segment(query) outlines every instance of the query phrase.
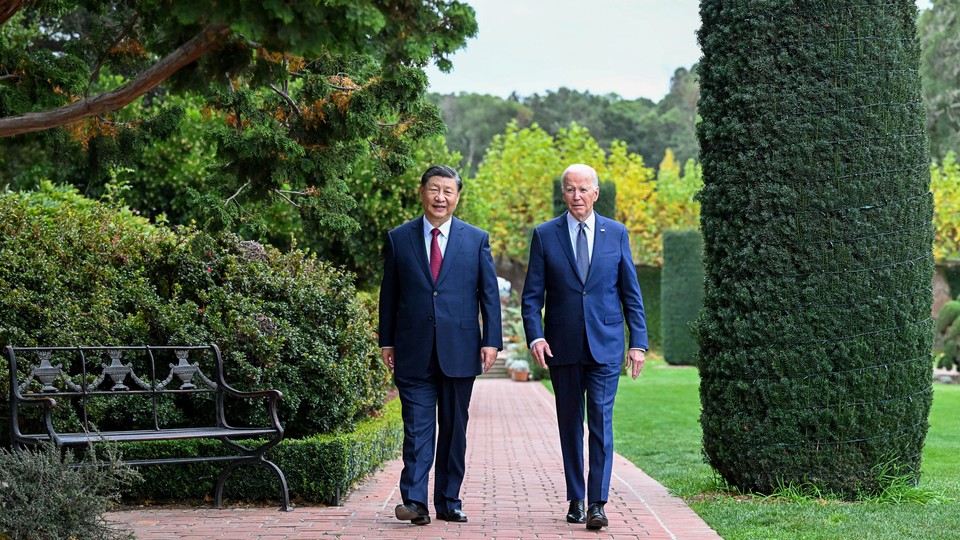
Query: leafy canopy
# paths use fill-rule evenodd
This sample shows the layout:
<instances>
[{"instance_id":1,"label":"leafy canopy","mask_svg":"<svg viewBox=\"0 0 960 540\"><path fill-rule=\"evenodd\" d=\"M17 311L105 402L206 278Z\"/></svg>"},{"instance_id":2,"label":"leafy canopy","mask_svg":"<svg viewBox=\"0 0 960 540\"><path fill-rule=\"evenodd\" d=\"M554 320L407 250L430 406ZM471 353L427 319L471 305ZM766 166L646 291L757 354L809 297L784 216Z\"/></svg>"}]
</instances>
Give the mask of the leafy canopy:
<instances>
[{"instance_id":1,"label":"leafy canopy","mask_svg":"<svg viewBox=\"0 0 960 540\"><path fill-rule=\"evenodd\" d=\"M30 173L39 163L62 162L77 172L71 180L93 195L102 189L112 170L123 167L148 147L179 133L186 109L171 96L188 91L205 102L204 114L219 121L204 124L197 136L215 145L215 157L197 173L215 189L194 190L194 197L206 209L202 224L215 228L262 226L262 214L279 201L293 207L309 224L334 236L356 230L358 225L348 214L356 203L343 179L358 160L375 157L378 175L397 175L411 165L411 143L443 131L438 109L423 98L427 82L421 68L432 60L444 71L450 68L449 56L477 31L473 9L458 1L422 0L330 0L322 2L169 2L154 0L131 2L56 1L21 4L18 10L0 11L0 135L6 156L28 148L29 162L4 157L1 166L14 165L11 176L27 184L36 183L38 175ZM150 102L134 111L123 108L138 98Z\"/></svg>"}]
</instances>

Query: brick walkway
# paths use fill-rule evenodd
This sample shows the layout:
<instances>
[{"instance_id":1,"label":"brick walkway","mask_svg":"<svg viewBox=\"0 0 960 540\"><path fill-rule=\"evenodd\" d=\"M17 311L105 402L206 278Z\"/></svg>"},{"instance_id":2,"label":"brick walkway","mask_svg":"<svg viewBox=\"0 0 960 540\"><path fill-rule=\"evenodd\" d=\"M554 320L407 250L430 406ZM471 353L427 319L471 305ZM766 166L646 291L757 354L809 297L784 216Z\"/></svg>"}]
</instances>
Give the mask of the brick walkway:
<instances>
[{"instance_id":1,"label":"brick walkway","mask_svg":"<svg viewBox=\"0 0 960 540\"><path fill-rule=\"evenodd\" d=\"M561 457L552 395L539 383L516 383L508 379L479 379L474 389L468 435L467 472L461 495L469 523L457 524L435 520L422 528L394 518L394 506L400 502L397 484L402 464L397 458L350 493L340 507L299 506L292 512L278 512L275 507L261 508L196 509L160 508L111 512L108 519L133 529L139 539L207 538L238 539L332 538L351 539L527 538L546 539L575 538L716 539L721 538L680 500L620 455L615 456L610 496L606 509L611 526L599 532L587 531L583 525L569 525L564 518L566 507Z\"/></svg>"}]
</instances>

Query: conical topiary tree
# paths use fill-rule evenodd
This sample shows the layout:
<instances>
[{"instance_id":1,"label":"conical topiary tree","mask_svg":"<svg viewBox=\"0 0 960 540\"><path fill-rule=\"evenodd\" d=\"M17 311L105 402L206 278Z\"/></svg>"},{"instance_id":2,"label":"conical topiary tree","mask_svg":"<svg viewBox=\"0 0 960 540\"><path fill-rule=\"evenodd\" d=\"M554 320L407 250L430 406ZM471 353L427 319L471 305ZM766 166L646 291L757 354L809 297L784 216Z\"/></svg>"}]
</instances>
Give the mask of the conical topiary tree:
<instances>
[{"instance_id":1,"label":"conical topiary tree","mask_svg":"<svg viewBox=\"0 0 960 540\"><path fill-rule=\"evenodd\" d=\"M880 490L893 474L918 477L931 397L932 212L913 0L701 0L701 88L699 136L704 187L700 194L705 266L705 309L697 323L704 449L707 461L727 481L741 489L768 492L782 485L810 485L848 497Z\"/></svg>"}]
</instances>

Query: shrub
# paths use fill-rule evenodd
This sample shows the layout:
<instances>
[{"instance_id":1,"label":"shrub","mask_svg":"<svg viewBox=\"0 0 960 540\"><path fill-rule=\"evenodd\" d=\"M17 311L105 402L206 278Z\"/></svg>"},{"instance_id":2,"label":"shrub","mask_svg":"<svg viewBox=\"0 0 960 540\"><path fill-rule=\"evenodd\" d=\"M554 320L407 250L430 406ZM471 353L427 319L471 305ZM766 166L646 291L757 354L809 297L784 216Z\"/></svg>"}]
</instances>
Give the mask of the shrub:
<instances>
[{"instance_id":1,"label":"shrub","mask_svg":"<svg viewBox=\"0 0 960 540\"><path fill-rule=\"evenodd\" d=\"M0 309L6 314L0 322L0 343L20 345L217 344L223 352L227 381L242 390L272 387L282 390L281 419L290 437L347 429L381 405L388 374L375 348L374 325L369 304L357 299L351 275L299 250L284 253L228 234L213 236L191 229L174 230L150 224L128 212L82 198L72 189L46 185L38 193L0 194L0 250L4 255L0 262ZM144 421L143 411L115 408L104 429L118 428L131 421ZM192 417L190 403L170 404L161 413L167 426ZM227 414L232 418L265 415L260 404L237 402ZM7 396L7 378L3 376L0 389ZM8 370L5 358L0 368ZM0 407L6 417L6 402ZM69 414L65 407L58 414Z\"/></svg>"},{"instance_id":2,"label":"shrub","mask_svg":"<svg viewBox=\"0 0 960 540\"><path fill-rule=\"evenodd\" d=\"M73 453L68 451L62 454L51 444L19 453L0 448L0 537L8 537L15 540L58 539L92 540L133 538L132 533L112 528L103 517L111 502L118 499L120 489L138 477L134 470L112 458L110 467L102 468L95 464L91 453L81 462L75 464Z\"/></svg>"},{"instance_id":3,"label":"shrub","mask_svg":"<svg viewBox=\"0 0 960 540\"><path fill-rule=\"evenodd\" d=\"M850 497L882 491L884 482L872 472L878 464L892 463L892 475L917 480L932 394L931 361L932 198L920 82L915 3L909 0L851 3L837 0L750 2L702 0L699 39L705 56L699 65L701 88L699 135L704 186L699 195L706 268L704 311L697 324L704 449L707 462L729 483L744 490L773 491L777 485L809 484Z\"/></svg>"},{"instance_id":4,"label":"shrub","mask_svg":"<svg viewBox=\"0 0 960 540\"><path fill-rule=\"evenodd\" d=\"M698 346L689 326L696 319L703 304L703 282L704 272L702 258L702 241L699 231L694 229L680 231L668 230L663 233L663 251L664 263L661 276L661 317L664 360L673 365L694 365Z\"/></svg>"},{"instance_id":5,"label":"shrub","mask_svg":"<svg viewBox=\"0 0 960 540\"><path fill-rule=\"evenodd\" d=\"M937 366L944 369L960 368L960 301L954 300L943 305L936 321L936 328L937 332L935 340L934 352L938 358Z\"/></svg>"}]
</instances>

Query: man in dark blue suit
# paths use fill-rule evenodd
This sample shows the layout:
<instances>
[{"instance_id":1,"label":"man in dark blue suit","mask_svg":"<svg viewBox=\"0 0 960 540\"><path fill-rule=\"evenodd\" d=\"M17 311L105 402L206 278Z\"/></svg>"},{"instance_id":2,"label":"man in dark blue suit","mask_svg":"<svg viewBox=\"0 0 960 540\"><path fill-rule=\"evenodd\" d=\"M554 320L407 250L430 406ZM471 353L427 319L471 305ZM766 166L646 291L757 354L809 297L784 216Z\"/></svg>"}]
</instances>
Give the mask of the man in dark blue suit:
<instances>
[{"instance_id":1,"label":"man in dark blue suit","mask_svg":"<svg viewBox=\"0 0 960 540\"><path fill-rule=\"evenodd\" d=\"M549 371L554 388L566 485L566 496L570 503L566 519L572 523L586 523L586 528L594 530L609 525L603 506L608 498L613 456L612 414L625 345L624 320L629 330L628 366L635 380L643 367L647 336L643 304L626 228L622 224L594 213L593 206L599 195L599 181L596 171L587 165L578 164L567 167L562 177L562 197L569 211L537 227L532 235L529 264L522 296L522 312L525 333L534 359ZM583 427L585 402L589 429L589 476L584 486ZM584 509L584 494L589 502L589 510Z\"/></svg>"},{"instance_id":2,"label":"man in dark blue suit","mask_svg":"<svg viewBox=\"0 0 960 540\"><path fill-rule=\"evenodd\" d=\"M419 193L425 214L388 232L379 308L379 339L383 361L393 373L401 402L404 427L403 466L400 479L401 504L395 508L396 517L422 526L430 523L427 499L429 473L436 453L434 480L434 506L439 520L466 522L459 493L465 472L466 431L469 405L475 377L490 368L502 346L500 304L497 278L487 233L453 217L463 182L455 170L446 166L432 166L422 175Z\"/></svg>"}]
</instances>

